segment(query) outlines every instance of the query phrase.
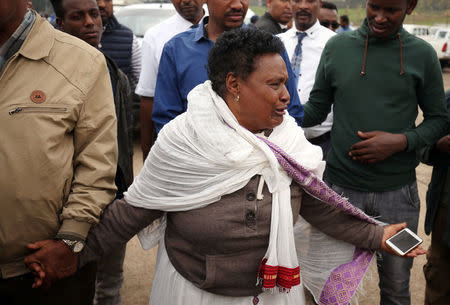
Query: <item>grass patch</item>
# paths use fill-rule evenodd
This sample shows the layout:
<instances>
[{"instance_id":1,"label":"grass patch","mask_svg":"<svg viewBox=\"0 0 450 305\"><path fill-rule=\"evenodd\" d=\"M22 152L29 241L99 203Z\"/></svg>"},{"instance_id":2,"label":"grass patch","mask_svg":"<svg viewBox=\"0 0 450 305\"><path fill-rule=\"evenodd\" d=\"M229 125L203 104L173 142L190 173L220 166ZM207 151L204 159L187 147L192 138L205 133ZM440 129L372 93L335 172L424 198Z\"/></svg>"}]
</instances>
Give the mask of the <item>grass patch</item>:
<instances>
[{"instance_id":1,"label":"grass patch","mask_svg":"<svg viewBox=\"0 0 450 305\"><path fill-rule=\"evenodd\" d=\"M262 6L250 6L250 7L255 13L256 14L261 17L266 11L266 7Z\"/></svg>"}]
</instances>

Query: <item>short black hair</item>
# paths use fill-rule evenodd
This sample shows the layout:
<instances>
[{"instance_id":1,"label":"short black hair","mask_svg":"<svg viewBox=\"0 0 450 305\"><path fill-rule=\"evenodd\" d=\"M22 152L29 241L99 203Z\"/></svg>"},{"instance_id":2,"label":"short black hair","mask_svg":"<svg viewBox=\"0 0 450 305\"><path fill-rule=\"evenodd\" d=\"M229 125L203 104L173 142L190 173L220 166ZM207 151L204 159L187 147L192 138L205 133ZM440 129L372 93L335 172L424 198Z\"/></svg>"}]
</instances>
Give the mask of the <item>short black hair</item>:
<instances>
[{"instance_id":1,"label":"short black hair","mask_svg":"<svg viewBox=\"0 0 450 305\"><path fill-rule=\"evenodd\" d=\"M349 19L347 15L344 15L340 16L341 23L342 22L344 22L349 23Z\"/></svg>"},{"instance_id":2,"label":"short black hair","mask_svg":"<svg viewBox=\"0 0 450 305\"><path fill-rule=\"evenodd\" d=\"M276 53L281 55L284 50L284 46L280 39L268 32L259 29L241 28L237 28L223 33L217 40L213 48L209 51L208 60L208 76L211 81L213 90L224 99L226 89L226 77L228 73L232 72L244 80L256 69L254 65L256 57L268 54L272 54Z\"/></svg>"},{"instance_id":3,"label":"short black hair","mask_svg":"<svg viewBox=\"0 0 450 305\"><path fill-rule=\"evenodd\" d=\"M325 1L322 1L322 6L320 7L327 9L334 10L338 11L338 10L337 6L333 3Z\"/></svg>"},{"instance_id":4,"label":"short black hair","mask_svg":"<svg viewBox=\"0 0 450 305\"><path fill-rule=\"evenodd\" d=\"M51 3L53 7L56 17L61 18L61 19L64 18L64 12L62 2L64 0L50 0Z\"/></svg>"}]
</instances>

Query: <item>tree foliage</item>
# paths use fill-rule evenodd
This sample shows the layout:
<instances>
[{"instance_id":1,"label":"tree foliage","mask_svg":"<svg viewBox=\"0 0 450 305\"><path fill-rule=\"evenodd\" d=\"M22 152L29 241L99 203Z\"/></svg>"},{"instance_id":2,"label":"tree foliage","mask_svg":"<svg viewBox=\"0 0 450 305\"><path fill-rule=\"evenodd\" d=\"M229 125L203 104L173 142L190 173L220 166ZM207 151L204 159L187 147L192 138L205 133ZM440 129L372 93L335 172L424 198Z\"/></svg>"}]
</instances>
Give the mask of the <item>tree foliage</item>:
<instances>
[{"instance_id":1,"label":"tree foliage","mask_svg":"<svg viewBox=\"0 0 450 305\"><path fill-rule=\"evenodd\" d=\"M449 5L450 1L448 0L418 0L417 9L424 10L441 10L445 11L449 9L450 7ZM366 0L335 0L334 3L340 8L356 8L365 7Z\"/></svg>"}]
</instances>

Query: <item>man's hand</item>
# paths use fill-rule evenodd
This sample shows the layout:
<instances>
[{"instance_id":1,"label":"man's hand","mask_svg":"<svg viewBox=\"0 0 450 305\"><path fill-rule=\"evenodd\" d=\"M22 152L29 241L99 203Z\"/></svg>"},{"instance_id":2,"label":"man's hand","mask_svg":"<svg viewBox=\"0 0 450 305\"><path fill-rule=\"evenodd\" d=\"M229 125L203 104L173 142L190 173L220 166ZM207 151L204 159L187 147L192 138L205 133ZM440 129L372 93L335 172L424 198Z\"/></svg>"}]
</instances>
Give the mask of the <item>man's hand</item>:
<instances>
[{"instance_id":1,"label":"man's hand","mask_svg":"<svg viewBox=\"0 0 450 305\"><path fill-rule=\"evenodd\" d=\"M438 140L438 141L436 144L436 149L441 152L445 154L450 154L450 135L447 135Z\"/></svg>"},{"instance_id":2,"label":"man's hand","mask_svg":"<svg viewBox=\"0 0 450 305\"><path fill-rule=\"evenodd\" d=\"M41 286L47 288L56 280L70 276L76 273L78 264L78 255L72 252L70 248L63 242L58 240L45 240L27 245L28 249L36 251L24 259L24 262L29 269L34 273L35 277L32 287L36 288Z\"/></svg>"},{"instance_id":3,"label":"man's hand","mask_svg":"<svg viewBox=\"0 0 450 305\"><path fill-rule=\"evenodd\" d=\"M382 238L381 249L386 252L394 255L401 256L386 244L387 239L388 239L393 236L398 232L403 229L406 228L407 224L405 223L398 223L400 224L396 224L388 225L383 227L384 229L383 237ZM403 256L406 257L416 257L419 255L427 254L427 251L420 246L418 246Z\"/></svg>"},{"instance_id":4,"label":"man's hand","mask_svg":"<svg viewBox=\"0 0 450 305\"><path fill-rule=\"evenodd\" d=\"M398 152L403 151L407 148L407 137L403 134L396 134L380 131L362 132L358 130L358 136L364 140L358 142L351 146L349 154L352 159L367 164L379 162Z\"/></svg>"}]
</instances>

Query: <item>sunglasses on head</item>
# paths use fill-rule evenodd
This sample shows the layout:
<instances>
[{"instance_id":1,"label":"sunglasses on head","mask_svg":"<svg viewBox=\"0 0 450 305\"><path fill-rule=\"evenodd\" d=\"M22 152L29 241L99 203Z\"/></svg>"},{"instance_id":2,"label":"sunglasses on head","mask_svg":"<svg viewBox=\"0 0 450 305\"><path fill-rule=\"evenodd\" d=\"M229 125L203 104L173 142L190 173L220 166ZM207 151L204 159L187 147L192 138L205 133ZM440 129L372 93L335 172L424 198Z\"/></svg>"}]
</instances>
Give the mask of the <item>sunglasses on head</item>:
<instances>
[{"instance_id":1,"label":"sunglasses on head","mask_svg":"<svg viewBox=\"0 0 450 305\"><path fill-rule=\"evenodd\" d=\"M332 22L328 21L324 20L326 21L320 21L320 24L325 27L329 28L330 26L330 24L333 29L337 29L339 27L339 23L335 21Z\"/></svg>"}]
</instances>

